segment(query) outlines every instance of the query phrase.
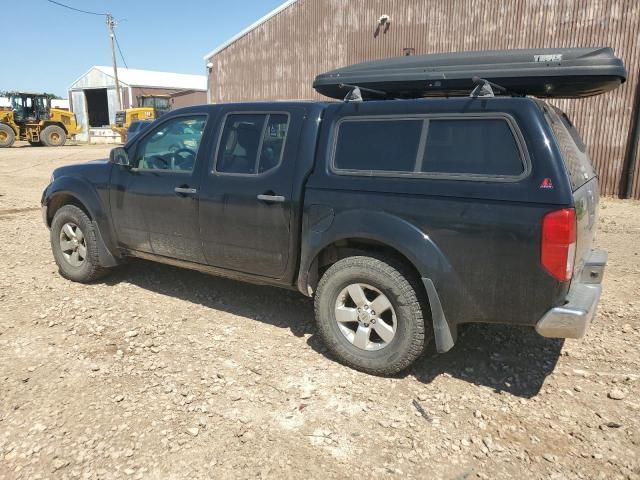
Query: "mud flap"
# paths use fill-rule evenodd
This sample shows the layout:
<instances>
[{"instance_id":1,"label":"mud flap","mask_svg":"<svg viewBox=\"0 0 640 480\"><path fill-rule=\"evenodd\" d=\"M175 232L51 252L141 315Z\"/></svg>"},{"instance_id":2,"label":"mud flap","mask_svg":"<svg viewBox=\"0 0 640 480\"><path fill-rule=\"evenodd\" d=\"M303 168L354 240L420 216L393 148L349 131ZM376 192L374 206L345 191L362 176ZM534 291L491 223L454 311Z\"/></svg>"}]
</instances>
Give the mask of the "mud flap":
<instances>
[{"instance_id":1,"label":"mud flap","mask_svg":"<svg viewBox=\"0 0 640 480\"><path fill-rule=\"evenodd\" d=\"M96 234L97 245L100 265L103 267L114 267L120 264L120 263L107 248L102 237L98 224L94 221L92 221Z\"/></svg>"},{"instance_id":2,"label":"mud flap","mask_svg":"<svg viewBox=\"0 0 640 480\"><path fill-rule=\"evenodd\" d=\"M432 315L435 342L437 352L442 353L449 351L455 344L457 337L457 328L455 325L451 326L446 319L440 300L432 280L428 278L421 278L427 292Z\"/></svg>"}]
</instances>

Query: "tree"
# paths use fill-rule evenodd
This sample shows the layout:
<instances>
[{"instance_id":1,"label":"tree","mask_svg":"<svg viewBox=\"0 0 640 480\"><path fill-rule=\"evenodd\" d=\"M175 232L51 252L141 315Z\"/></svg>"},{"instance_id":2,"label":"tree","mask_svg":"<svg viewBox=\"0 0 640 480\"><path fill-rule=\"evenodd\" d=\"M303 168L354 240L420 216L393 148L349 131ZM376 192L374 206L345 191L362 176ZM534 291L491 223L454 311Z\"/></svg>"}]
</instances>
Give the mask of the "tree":
<instances>
[{"instance_id":1,"label":"tree","mask_svg":"<svg viewBox=\"0 0 640 480\"><path fill-rule=\"evenodd\" d=\"M11 95L16 93L16 91L4 90L0 90L0 97L6 97L11 96ZM46 92L42 94L50 99L61 99L63 98L55 94Z\"/></svg>"}]
</instances>

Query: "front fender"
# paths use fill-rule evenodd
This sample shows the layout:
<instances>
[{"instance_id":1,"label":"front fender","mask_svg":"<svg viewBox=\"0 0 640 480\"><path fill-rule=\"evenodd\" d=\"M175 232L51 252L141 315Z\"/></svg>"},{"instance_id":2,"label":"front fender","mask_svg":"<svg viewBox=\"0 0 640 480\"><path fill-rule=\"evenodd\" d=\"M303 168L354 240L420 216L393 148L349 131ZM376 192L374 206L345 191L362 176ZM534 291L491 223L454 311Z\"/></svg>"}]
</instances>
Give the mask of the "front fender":
<instances>
[{"instance_id":1,"label":"front fender","mask_svg":"<svg viewBox=\"0 0 640 480\"><path fill-rule=\"evenodd\" d=\"M43 192L41 203L45 213L45 217L48 227L50 225L54 212L50 211L52 207L59 208L57 200L61 197L71 197L84 206L93 222L96 224L100 236L106 250L112 255L117 255L118 250L115 235L112 226L107 207L93 185L85 179L68 175L62 175L54 180Z\"/></svg>"}]
</instances>

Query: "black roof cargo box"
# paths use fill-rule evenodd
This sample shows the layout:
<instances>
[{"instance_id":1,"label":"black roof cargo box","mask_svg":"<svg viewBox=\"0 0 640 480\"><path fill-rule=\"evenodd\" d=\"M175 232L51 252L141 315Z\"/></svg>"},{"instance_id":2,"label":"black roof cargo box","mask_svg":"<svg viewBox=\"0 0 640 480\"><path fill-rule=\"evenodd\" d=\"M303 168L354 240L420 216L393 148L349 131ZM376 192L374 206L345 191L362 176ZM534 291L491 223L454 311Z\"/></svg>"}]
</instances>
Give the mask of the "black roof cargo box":
<instances>
[{"instance_id":1,"label":"black roof cargo box","mask_svg":"<svg viewBox=\"0 0 640 480\"><path fill-rule=\"evenodd\" d=\"M556 48L552 49L533 49L480 51L398 57L356 64L318 75L312 85L319 93L332 98L342 99L350 91L348 85L361 87L363 98L416 98L434 96L454 96L469 95L476 85L472 77L479 77L504 87L510 94L554 98L577 98L598 95L614 89L626 80L627 75L622 60L615 56L612 48ZM377 90L386 94L376 93L369 90Z\"/></svg>"}]
</instances>

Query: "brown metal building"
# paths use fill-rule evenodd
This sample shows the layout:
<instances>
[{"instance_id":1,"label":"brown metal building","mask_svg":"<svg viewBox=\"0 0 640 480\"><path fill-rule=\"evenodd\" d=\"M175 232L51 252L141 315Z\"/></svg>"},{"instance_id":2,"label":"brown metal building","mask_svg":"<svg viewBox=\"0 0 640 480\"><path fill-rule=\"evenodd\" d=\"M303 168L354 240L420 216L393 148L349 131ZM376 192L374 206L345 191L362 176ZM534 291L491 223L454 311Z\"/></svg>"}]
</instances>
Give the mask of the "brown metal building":
<instances>
[{"instance_id":1,"label":"brown metal building","mask_svg":"<svg viewBox=\"0 0 640 480\"><path fill-rule=\"evenodd\" d=\"M570 115L581 131L601 180L603 194L640 198L640 151L634 131L637 127L640 98L640 0L290 0L204 57L209 69L208 92L210 102L280 99L322 99L311 87L314 77L319 73L352 63L400 55L492 49L598 46L611 46L624 61L629 74L627 83L614 92L590 99L557 101L558 105ZM385 26L378 23L381 15L388 15L389 21Z\"/></svg>"}]
</instances>

